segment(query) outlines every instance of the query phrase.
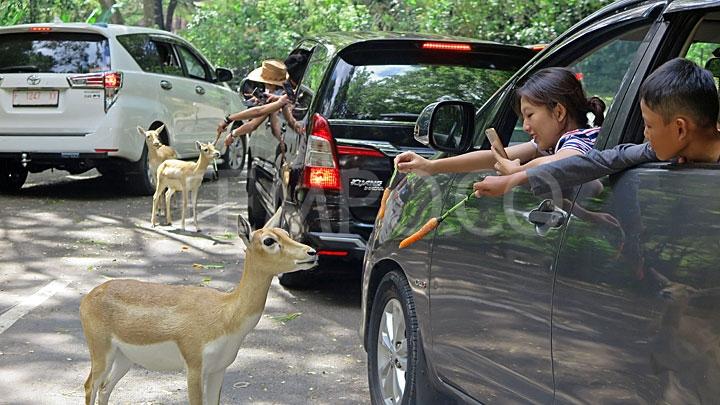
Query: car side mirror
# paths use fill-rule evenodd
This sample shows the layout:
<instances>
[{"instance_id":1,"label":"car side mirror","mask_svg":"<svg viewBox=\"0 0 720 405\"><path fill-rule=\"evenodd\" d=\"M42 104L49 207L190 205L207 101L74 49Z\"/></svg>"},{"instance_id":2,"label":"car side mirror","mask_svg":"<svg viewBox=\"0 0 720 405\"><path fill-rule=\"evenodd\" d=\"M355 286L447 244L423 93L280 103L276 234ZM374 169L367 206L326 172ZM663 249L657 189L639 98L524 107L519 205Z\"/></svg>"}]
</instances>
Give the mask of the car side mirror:
<instances>
[{"instance_id":1,"label":"car side mirror","mask_svg":"<svg viewBox=\"0 0 720 405\"><path fill-rule=\"evenodd\" d=\"M454 100L431 103L422 111L416 123L415 130L415 139L419 142L436 150L454 153L462 153L468 150L474 133L474 122L475 108L472 103Z\"/></svg>"},{"instance_id":2,"label":"car side mirror","mask_svg":"<svg viewBox=\"0 0 720 405\"><path fill-rule=\"evenodd\" d=\"M232 80L233 76L233 74L231 70L224 68L216 68L216 71L215 71L218 83L219 82L226 82Z\"/></svg>"}]
</instances>

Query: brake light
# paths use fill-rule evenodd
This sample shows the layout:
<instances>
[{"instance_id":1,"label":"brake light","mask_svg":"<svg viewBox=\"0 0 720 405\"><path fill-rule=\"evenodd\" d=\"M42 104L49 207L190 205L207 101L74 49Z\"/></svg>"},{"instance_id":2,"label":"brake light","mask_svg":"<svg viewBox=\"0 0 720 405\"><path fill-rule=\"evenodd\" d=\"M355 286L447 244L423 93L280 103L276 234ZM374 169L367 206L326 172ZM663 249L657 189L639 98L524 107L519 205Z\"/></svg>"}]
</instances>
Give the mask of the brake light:
<instances>
[{"instance_id":1,"label":"brake light","mask_svg":"<svg viewBox=\"0 0 720 405\"><path fill-rule=\"evenodd\" d=\"M385 157L380 151L374 149L361 147L347 146L337 146L338 154L341 155L366 156L371 157Z\"/></svg>"},{"instance_id":2,"label":"brake light","mask_svg":"<svg viewBox=\"0 0 720 405\"><path fill-rule=\"evenodd\" d=\"M122 72L109 72L105 73L95 73L72 76L67 79L72 88L105 89L105 112L113 105L117 98L118 92L122 85Z\"/></svg>"},{"instance_id":3,"label":"brake light","mask_svg":"<svg viewBox=\"0 0 720 405\"><path fill-rule=\"evenodd\" d=\"M471 51L472 47L468 44L457 43L439 42L424 42L421 47L426 50L452 51L467 52Z\"/></svg>"},{"instance_id":4,"label":"brake light","mask_svg":"<svg viewBox=\"0 0 720 405\"><path fill-rule=\"evenodd\" d=\"M106 89L109 88L116 89L120 88L121 84L121 74L118 72L112 72L104 75L104 86Z\"/></svg>"},{"instance_id":5,"label":"brake light","mask_svg":"<svg viewBox=\"0 0 720 405\"><path fill-rule=\"evenodd\" d=\"M335 145L330 130L328 121L321 115L316 113L312 117L312 132L309 137L308 142L308 146L305 159L304 180L305 187L312 188L317 188L327 190L340 190L340 179L339 166L335 150Z\"/></svg>"},{"instance_id":6,"label":"brake light","mask_svg":"<svg viewBox=\"0 0 720 405\"><path fill-rule=\"evenodd\" d=\"M49 27L30 27L29 30L29 32L51 32L53 28Z\"/></svg>"},{"instance_id":7,"label":"brake light","mask_svg":"<svg viewBox=\"0 0 720 405\"><path fill-rule=\"evenodd\" d=\"M327 256L346 256L350 253L346 251L337 251L325 250L321 250L317 252L318 255Z\"/></svg>"}]
</instances>

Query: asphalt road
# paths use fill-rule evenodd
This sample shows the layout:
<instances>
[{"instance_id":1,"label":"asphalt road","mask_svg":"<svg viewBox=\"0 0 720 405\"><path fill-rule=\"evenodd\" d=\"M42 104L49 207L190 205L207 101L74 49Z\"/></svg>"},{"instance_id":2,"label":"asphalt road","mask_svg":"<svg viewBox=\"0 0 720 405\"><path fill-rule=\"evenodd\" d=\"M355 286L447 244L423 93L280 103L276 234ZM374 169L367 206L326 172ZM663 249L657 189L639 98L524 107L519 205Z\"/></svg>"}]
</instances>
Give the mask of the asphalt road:
<instances>
[{"instance_id":1,"label":"asphalt road","mask_svg":"<svg viewBox=\"0 0 720 405\"><path fill-rule=\"evenodd\" d=\"M240 278L244 257L242 244L235 234L235 217L246 210L245 177L230 177L223 173L218 181L206 181L201 188L198 209L201 232L196 234L191 220L187 222L187 232L171 227L149 228L151 197L128 197L119 185L105 180L94 171L78 176L49 171L30 175L20 195L0 195L0 404L84 404L83 384L90 369L89 358L78 314L79 299L97 285L112 278L129 278L163 283L199 285L226 291L232 289ZM264 314L256 328L248 335L235 361L227 370L221 394L222 404L369 404L365 354L357 334L360 303L359 278L343 280L320 280L316 288L302 291L285 289L273 280ZM161 373L148 371L136 366L119 382L110 399L112 404L187 404L185 373ZM179 219L179 204L175 216Z\"/></svg>"}]
</instances>

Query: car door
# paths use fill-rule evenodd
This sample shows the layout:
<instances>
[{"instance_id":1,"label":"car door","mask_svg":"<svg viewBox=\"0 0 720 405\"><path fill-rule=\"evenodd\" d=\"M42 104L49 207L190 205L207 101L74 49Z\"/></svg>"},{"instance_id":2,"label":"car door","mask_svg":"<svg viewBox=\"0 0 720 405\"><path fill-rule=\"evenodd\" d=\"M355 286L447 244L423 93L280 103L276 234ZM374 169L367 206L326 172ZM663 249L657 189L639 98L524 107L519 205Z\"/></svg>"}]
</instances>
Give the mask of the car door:
<instances>
[{"instance_id":1,"label":"car door","mask_svg":"<svg viewBox=\"0 0 720 405\"><path fill-rule=\"evenodd\" d=\"M225 114L225 110L229 103L228 95L218 86L212 83L212 72L209 65L193 50L187 46L183 45L176 45L177 50L181 60L185 68L185 73L193 88L194 96L193 101L196 107L196 117L194 134L196 139L205 142L213 141L216 137L216 131L218 123Z\"/></svg>"},{"instance_id":2,"label":"car door","mask_svg":"<svg viewBox=\"0 0 720 405\"><path fill-rule=\"evenodd\" d=\"M527 188L518 188L503 198L473 198L440 226L433 245L429 287L432 337L432 361L444 381L481 402L553 402L554 394L551 342L551 304L554 275L554 262L563 234L565 221L570 217L572 194L556 194L547 199L532 195ZM489 149L483 130L491 125L496 128L507 145L520 122L512 107L515 83L538 69L550 66L569 66L581 78L589 94L602 96L612 111L617 91L634 70L637 56L645 52L643 42L653 17L647 13L630 10L600 21L565 40L504 88L504 92L495 105L483 107L476 118L476 149ZM496 174L492 169L476 173L456 175L443 205L449 208L472 192L472 184L484 176ZM608 55L623 58L610 68L605 63ZM552 217L561 219L553 228L547 220Z\"/></svg>"},{"instance_id":3,"label":"car door","mask_svg":"<svg viewBox=\"0 0 720 405\"><path fill-rule=\"evenodd\" d=\"M182 64L176 51L172 39L159 36L152 36L151 40L157 49L161 60L162 75L158 75L157 79L161 94L160 99L163 103L171 119L170 126L174 141L173 146L181 158L197 155L194 144L197 107L195 100L195 90L192 82L183 76L185 75Z\"/></svg>"},{"instance_id":4,"label":"car door","mask_svg":"<svg viewBox=\"0 0 720 405\"><path fill-rule=\"evenodd\" d=\"M720 165L681 165L670 163L646 164L602 180L603 191L592 197L578 198L575 204L590 214L586 219L573 218L568 227L558 259L553 304L553 352L558 402L576 403L591 398L594 402L679 403L687 404L716 403L720 395L720 276L718 269L720 257L718 224L720 220ZM666 13L634 82L638 84L655 68L673 56L686 56L703 65L720 45L720 14L691 10ZM629 86L621 108L617 110L608 147L623 142L642 142L642 126L636 86ZM619 226L592 218L614 217Z\"/></svg>"}]
</instances>

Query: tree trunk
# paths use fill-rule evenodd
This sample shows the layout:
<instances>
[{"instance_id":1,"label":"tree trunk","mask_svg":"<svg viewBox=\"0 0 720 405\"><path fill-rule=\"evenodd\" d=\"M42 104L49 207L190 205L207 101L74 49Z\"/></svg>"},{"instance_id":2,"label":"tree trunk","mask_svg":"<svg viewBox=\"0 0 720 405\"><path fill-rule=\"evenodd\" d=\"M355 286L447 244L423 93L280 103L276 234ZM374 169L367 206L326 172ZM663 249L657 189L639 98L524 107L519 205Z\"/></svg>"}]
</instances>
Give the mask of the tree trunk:
<instances>
[{"instance_id":1,"label":"tree trunk","mask_svg":"<svg viewBox=\"0 0 720 405\"><path fill-rule=\"evenodd\" d=\"M143 13L142 26L149 27L153 27L154 17L154 0L142 0L143 8Z\"/></svg>"},{"instance_id":2,"label":"tree trunk","mask_svg":"<svg viewBox=\"0 0 720 405\"><path fill-rule=\"evenodd\" d=\"M163 11L162 0L155 0L154 3L155 4L154 11L154 20L158 28L165 31L165 27L163 15Z\"/></svg>"},{"instance_id":3,"label":"tree trunk","mask_svg":"<svg viewBox=\"0 0 720 405\"><path fill-rule=\"evenodd\" d=\"M173 22L174 12L177 6L177 0L170 0L167 9L165 19L165 28L168 32L173 30Z\"/></svg>"}]
</instances>

